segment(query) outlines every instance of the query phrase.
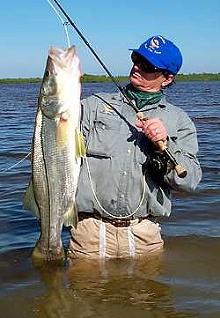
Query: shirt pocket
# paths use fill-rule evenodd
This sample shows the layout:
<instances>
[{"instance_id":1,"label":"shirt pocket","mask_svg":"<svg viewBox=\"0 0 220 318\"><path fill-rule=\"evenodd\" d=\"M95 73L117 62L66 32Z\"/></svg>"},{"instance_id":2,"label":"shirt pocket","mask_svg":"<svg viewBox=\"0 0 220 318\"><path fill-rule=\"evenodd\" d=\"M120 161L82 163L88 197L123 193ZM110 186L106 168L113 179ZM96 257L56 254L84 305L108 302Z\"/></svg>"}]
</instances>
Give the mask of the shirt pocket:
<instances>
[{"instance_id":1,"label":"shirt pocket","mask_svg":"<svg viewBox=\"0 0 220 318\"><path fill-rule=\"evenodd\" d=\"M90 132L88 140L87 149L87 155L106 157L108 158L113 156L115 147L118 144L119 140L121 122L121 118L117 114L112 111L100 111L97 115L93 122L93 126Z\"/></svg>"}]
</instances>

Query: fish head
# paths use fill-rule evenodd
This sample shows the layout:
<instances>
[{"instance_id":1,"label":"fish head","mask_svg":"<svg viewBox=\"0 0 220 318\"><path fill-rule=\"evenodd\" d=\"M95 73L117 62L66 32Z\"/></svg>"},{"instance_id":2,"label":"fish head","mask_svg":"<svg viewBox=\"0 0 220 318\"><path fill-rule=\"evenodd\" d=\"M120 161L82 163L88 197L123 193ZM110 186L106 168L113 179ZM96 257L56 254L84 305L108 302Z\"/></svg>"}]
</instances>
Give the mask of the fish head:
<instances>
[{"instance_id":1,"label":"fish head","mask_svg":"<svg viewBox=\"0 0 220 318\"><path fill-rule=\"evenodd\" d=\"M78 102L80 99L81 89L81 85L80 80L81 76L80 61L74 46L72 46L64 50L59 48L52 47L49 51L45 70L41 87L40 94L40 105L41 109L45 116L49 118L55 118L60 116L61 114L66 113L67 114L74 110L72 106L74 102L74 100Z\"/></svg>"}]
</instances>

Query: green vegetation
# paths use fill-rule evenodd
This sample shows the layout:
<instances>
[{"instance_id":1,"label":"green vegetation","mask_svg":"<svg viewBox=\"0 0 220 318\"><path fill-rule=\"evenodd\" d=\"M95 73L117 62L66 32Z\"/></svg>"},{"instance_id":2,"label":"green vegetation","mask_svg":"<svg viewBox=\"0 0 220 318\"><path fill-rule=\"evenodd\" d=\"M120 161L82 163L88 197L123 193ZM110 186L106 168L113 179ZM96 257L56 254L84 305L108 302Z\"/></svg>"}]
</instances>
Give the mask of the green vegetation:
<instances>
[{"instance_id":1,"label":"green vegetation","mask_svg":"<svg viewBox=\"0 0 220 318\"><path fill-rule=\"evenodd\" d=\"M191 73L189 74L180 74L176 75L176 81L219 81L220 79L220 73ZM13 83L11 84L24 83L40 83L42 79L38 77L36 78L10 78L0 79L0 84L8 84ZM82 78L82 82L85 83L94 83L107 82L111 82L111 79L106 75L100 75L84 74ZM118 82L126 82L128 81L128 77L126 76L115 76L115 80Z\"/></svg>"},{"instance_id":2,"label":"green vegetation","mask_svg":"<svg viewBox=\"0 0 220 318\"><path fill-rule=\"evenodd\" d=\"M39 77L35 78L10 78L0 79L0 84L14 84L31 83L37 83L41 82L41 78L37 78Z\"/></svg>"},{"instance_id":3,"label":"green vegetation","mask_svg":"<svg viewBox=\"0 0 220 318\"><path fill-rule=\"evenodd\" d=\"M180 74L176 75L176 81L216 81L220 80L220 73L199 73L201 74L195 73L192 73L188 74Z\"/></svg>"},{"instance_id":4,"label":"green vegetation","mask_svg":"<svg viewBox=\"0 0 220 318\"><path fill-rule=\"evenodd\" d=\"M43 80L42 79L38 77L36 78L10 78L0 79L0 84L10 84L35 83L39 83ZM82 78L82 82L85 83L91 83L112 82L109 76L105 75L98 75L84 74ZM126 76L115 76L115 80L119 82L124 82L128 81L128 77Z\"/></svg>"},{"instance_id":5,"label":"green vegetation","mask_svg":"<svg viewBox=\"0 0 220 318\"><path fill-rule=\"evenodd\" d=\"M84 74L82 78L82 82L85 83L90 83L107 82L112 82L111 78L109 76L105 75L98 75ZM114 77L117 82L124 82L128 81L128 76L116 76Z\"/></svg>"}]
</instances>

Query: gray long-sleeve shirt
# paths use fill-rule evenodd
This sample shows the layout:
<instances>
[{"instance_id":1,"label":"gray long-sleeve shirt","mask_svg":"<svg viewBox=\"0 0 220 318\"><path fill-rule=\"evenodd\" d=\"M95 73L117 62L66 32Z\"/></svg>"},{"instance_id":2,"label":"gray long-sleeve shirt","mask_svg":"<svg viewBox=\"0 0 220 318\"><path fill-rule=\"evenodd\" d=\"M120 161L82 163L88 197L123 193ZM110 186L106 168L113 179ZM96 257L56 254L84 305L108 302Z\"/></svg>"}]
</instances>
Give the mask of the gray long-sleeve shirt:
<instances>
[{"instance_id":1,"label":"gray long-sleeve shirt","mask_svg":"<svg viewBox=\"0 0 220 318\"><path fill-rule=\"evenodd\" d=\"M108 103L104 102L94 95L82 100L83 110L82 126L87 148L87 159L83 161L80 173L76 198L78 211L92 213L96 211L106 217L113 216L122 218L127 217L142 217L150 214L156 216L169 216L171 212L170 190L190 191L194 190L201 179L201 169L196 157L198 146L195 126L186 113L181 109L170 104L163 98L159 103L147 106L141 109L146 117L159 117L166 127L169 136L168 147L179 163L185 167L188 175L184 178L179 178L174 170L168 171L163 177L163 181L159 183L146 163L152 153L152 145L141 131L135 126L136 114L132 107L125 101L122 95L118 94L98 94ZM107 104L111 104L112 108Z\"/></svg>"}]
</instances>

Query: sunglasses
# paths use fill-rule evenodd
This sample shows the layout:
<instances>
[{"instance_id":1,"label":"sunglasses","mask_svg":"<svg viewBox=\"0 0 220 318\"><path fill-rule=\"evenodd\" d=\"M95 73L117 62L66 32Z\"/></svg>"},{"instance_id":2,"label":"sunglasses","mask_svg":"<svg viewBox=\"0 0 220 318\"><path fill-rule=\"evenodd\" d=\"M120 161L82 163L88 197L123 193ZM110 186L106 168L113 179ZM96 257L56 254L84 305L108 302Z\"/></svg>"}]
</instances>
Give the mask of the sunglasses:
<instances>
[{"instance_id":1,"label":"sunglasses","mask_svg":"<svg viewBox=\"0 0 220 318\"><path fill-rule=\"evenodd\" d=\"M135 52L132 52L131 57L131 59L133 63L134 64L141 68L141 70L147 73L161 72L161 70L157 68L150 63L144 58L139 54Z\"/></svg>"}]
</instances>

